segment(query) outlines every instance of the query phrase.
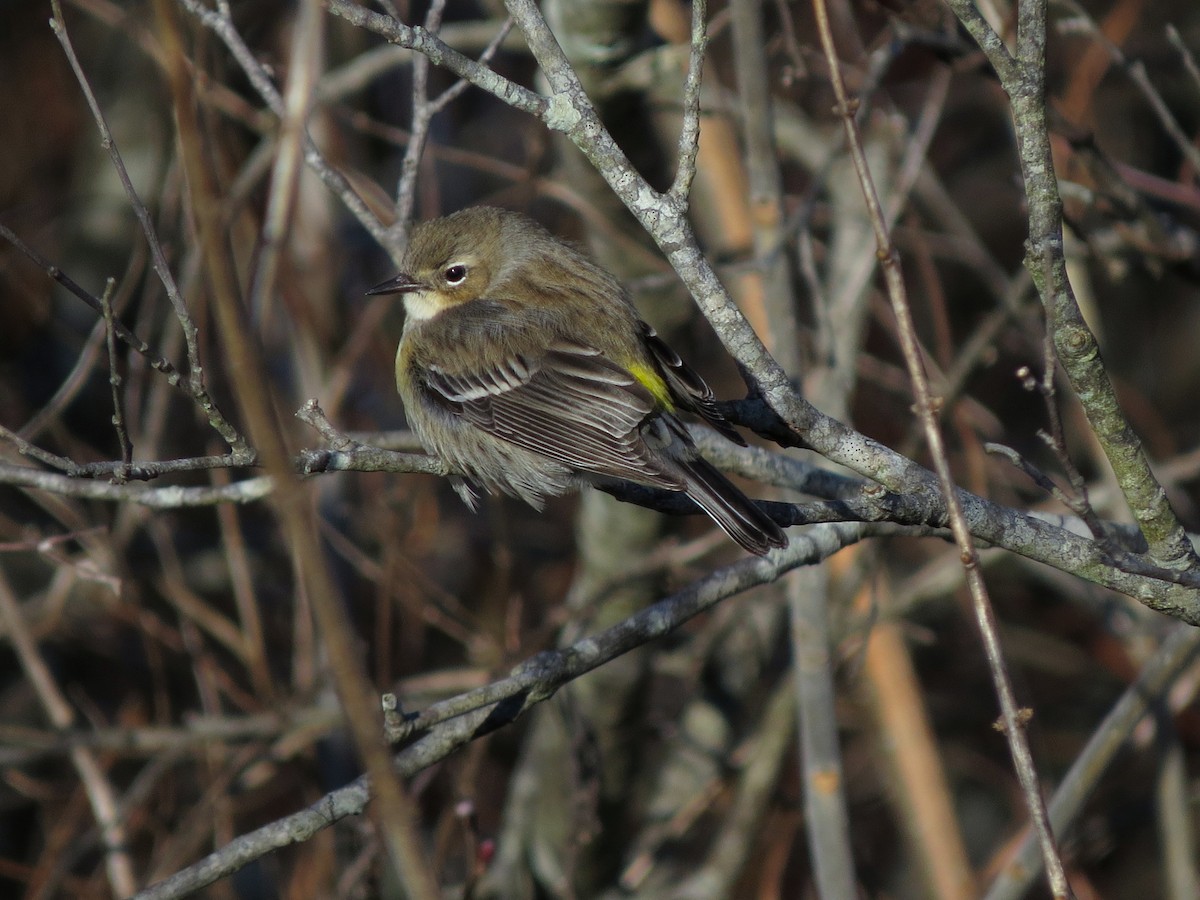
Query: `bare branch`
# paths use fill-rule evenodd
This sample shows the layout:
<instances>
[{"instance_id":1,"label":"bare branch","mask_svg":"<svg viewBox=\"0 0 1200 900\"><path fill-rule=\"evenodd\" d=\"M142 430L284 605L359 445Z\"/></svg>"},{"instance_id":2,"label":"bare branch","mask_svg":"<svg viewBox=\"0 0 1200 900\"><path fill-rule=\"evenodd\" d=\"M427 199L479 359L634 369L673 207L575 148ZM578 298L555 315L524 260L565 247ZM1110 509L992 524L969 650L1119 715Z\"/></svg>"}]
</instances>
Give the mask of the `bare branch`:
<instances>
[{"instance_id":1,"label":"bare branch","mask_svg":"<svg viewBox=\"0 0 1200 900\"><path fill-rule=\"evenodd\" d=\"M999 698L1005 735L1042 853L1051 891L1056 898L1067 898L1071 893L1050 825L1032 757L1001 648L995 614L981 572L978 553L953 482L944 441L930 389L899 264L861 144L853 110L841 74L824 0L813 0L820 37L830 68L830 75L845 127L849 146L875 231L876 245L892 307L899 326L899 334L921 424L947 508L949 523L959 550L994 687Z\"/></svg>"},{"instance_id":2,"label":"bare branch","mask_svg":"<svg viewBox=\"0 0 1200 900\"><path fill-rule=\"evenodd\" d=\"M71 760L77 771L102 834L109 884L115 895L126 896L133 892L137 883L128 849L125 824L118 811L115 791L94 753L80 745L70 751ZM20 663L47 716L56 728L66 729L74 726L75 716L74 711L56 682L24 620L18 600L2 570L0 570L0 618L7 636L13 645Z\"/></svg>"},{"instance_id":3,"label":"bare branch","mask_svg":"<svg viewBox=\"0 0 1200 900\"><path fill-rule=\"evenodd\" d=\"M1030 231L1025 262L1045 303L1047 326L1060 361L1114 471L1134 517L1144 530L1154 561L1167 568L1192 569L1200 567L1198 556L1149 466L1143 446L1121 410L1113 386L1105 370L1096 339L1082 316L1068 277L1063 249L1062 208L1050 146L1045 99L1046 0L1034 0L1019 4L1017 58L1010 64L996 66L1001 82L1010 99L1017 132L1019 156L1029 204ZM977 9L967 0L948 0L958 16L996 65L999 54L991 43L995 34L984 30Z\"/></svg>"},{"instance_id":4,"label":"bare branch","mask_svg":"<svg viewBox=\"0 0 1200 900\"><path fill-rule=\"evenodd\" d=\"M516 720L570 681L648 641L661 637L722 600L778 578L785 571L818 561L870 533L867 526L833 525L812 529L769 558L748 559L719 570L600 633L582 639L560 650L544 652L515 668L509 677L482 688L434 705L407 720L391 737L397 741L425 732L424 736L397 754L394 767L401 776L411 776L431 766L464 745ZM192 893L278 848L306 840L343 818L364 812L372 788L365 776L346 787L328 794L306 809L244 835L195 864L136 894L133 900L168 900Z\"/></svg>"},{"instance_id":5,"label":"bare branch","mask_svg":"<svg viewBox=\"0 0 1200 900\"><path fill-rule=\"evenodd\" d=\"M151 252L155 271L166 291L184 334L189 362L190 389L215 429L236 453L244 453L246 449L243 439L225 419L209 396L205 387L202 367L199 355L197 330L173 276L147 209L134 188L107 122L76 56L67 31L59 0L52 0L53 16L51 26L62 47L82 89L101 135L101 144L106 149L132 208L139 221Z\"/></svg>"},{"instance_id":6,"label":"bare branch","mask_svg":"<svg viewBox=\"0 0 1200 900\"><path fill-rule=\"evenodd\" d=\"M701 88L704 56L708 41L707 32L707 0L692 0L692 24L689 49L688 71L682 99L683 121L679 136L677 169L674 180L667 193L672 202L687 207L691 186L695 176L700 134Z\"/></svg>"}]
</instances>

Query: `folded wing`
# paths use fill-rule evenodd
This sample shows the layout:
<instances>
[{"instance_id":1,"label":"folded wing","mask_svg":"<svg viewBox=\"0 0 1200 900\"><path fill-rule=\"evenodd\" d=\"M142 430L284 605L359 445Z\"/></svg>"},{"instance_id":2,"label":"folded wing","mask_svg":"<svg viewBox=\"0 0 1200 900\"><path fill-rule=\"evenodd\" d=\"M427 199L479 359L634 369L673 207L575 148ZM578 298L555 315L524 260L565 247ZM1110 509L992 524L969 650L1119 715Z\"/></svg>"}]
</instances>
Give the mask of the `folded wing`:
<instances>
[{"instance_id":1,"label":"folded wing","mask_svg":"<svg viewBox=\"0 0 1200 900\"><path fill-rule=\"evenodd\" d=\"M641 428L656 412L654 397L629 372L604 357L597 349L561 339L535 360L517 355L487 369L466 373L450 373L431 365L426 385L438 394L442 404L451 407L476 427L512 443L587 473L618 478L672 490L684 490L685 484L648 446Z\"/></svg>"}]
</instances>

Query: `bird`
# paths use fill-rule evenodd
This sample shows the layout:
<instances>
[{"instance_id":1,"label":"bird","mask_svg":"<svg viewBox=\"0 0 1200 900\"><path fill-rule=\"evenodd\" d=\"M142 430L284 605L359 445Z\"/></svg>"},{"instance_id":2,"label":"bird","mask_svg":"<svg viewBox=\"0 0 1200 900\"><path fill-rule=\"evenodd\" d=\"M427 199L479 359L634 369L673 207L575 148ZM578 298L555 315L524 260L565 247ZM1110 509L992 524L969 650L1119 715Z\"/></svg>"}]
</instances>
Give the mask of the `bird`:
<instances>
[{"instance_id":1,"label":"bird","mask_svg":"<svg viewBox=\"0 0 1200 900\"><path fill-rule=\"evenodd\" d=\"M402 294L406 316L396 358L396 381L409 424L427 451L447 464L455 489L471 509L477 508L479 490L518 497L540 511L546 500L588 484L603 489L624 482L687 495L738 545L758 556L788 544L781 527L701 455L678 413L693 413L731 441L746 443L718 408L712 390L639 315L627 291L613 275L523 213L479 205L415 225L398 275L368 290L371 295Z\"/></svg>"}]
</instances>

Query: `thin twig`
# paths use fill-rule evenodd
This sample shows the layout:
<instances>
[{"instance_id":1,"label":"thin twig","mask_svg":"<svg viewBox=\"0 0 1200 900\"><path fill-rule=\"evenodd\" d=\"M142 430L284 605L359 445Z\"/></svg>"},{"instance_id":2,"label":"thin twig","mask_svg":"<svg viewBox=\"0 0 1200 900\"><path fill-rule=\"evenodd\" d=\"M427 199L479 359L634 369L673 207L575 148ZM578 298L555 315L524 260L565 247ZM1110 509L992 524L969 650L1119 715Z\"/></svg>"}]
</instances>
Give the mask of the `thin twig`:
<instances>
[{"instance_id":1,"label":"thin twig","mask_svg":"<svg viewBox=\"0 0 1200 900\"><path fill-rule=\"evenodd\" d=\"M753 243L768 330L762 337L776 361L796 379L803 374L796 300L787 257L782 251L786 238L783 181L776 149L773 108L767 62L763 52L765 37L763 33L761 0L742 0L731 7L738 92L743 111L741 118L749 196L747 201L753 232Z\"/></svg>"},{"instance_id":2,"label":"thin twig","mask_svg":"<svg viewBox=\"0 0 1200 900\"><path fill-rule=\"evenodd\" d=\"M121 455L121 465L113 475L118 484L127 480L132 460L132 448L125 425L124 407L121 389L122 385L116 348L114 317L111 300L115 286L115 279L109 278L100 299L105 325L106 345L109 367L109 381L113 405L112 421L117 437Z\"/></svg>"},{"instance_id":3,"label":"thin twig","mask_svg":"<svg viewBox=\"0 0 1200 900\"><path fill-rule=\"evenodd\" d=\"M141 226L152 255L154 269L164 287L184 334L189 364L190 389L212 426L235 453L245 453L244 439L224 417L210 397L205 386L199 351L198 331L175 280L162 248L148 210L137 194L103 113L72 46L63 16L60 0L52 0L53 17L51 27L63 50L84 94L101 136L101 145L107 152L133 210Z\"/></svg>"},{"instance_id":4,"label":"thin twig","mask_svg":"<svg viewBox=\"0 0 1200 900\"><path fill-rule=\"evenodd\" d=\"M996 67L1003 87L1010 99L1028 208L1029 230L1025 264L1040 292L1057 356L1081 404L1132 513L1146 537L1154 563L1164 568L1187 570L1200 568L1200 559L1151 468L1144 447L1121 408L1112 382L1105 369L1097 340L1081 312L1069 279L1064 251L1062 208L1049 137L1045 84L1046 0L1029 0L1018 6L1017 55L1008 67ZM996 38L969 0L946 0L981 46Z\"/></svg>"},{"instance_id":5,"label":"thin twig","mask_svg":"<svg viewBox=\"0 0 1200 900\"><path fill-rule=\"evenodd\" d=\"M284 117L285 100L253 53L243 40L233 21L229 3L218 3L218 10L212 10L196 0L177 0L194 16L219 37L238 63L268 108L280 119ZM386 229L342 174L327 161L311 137L306 136L303 144L305 164L321 179L358 221L382 246L390 248Z\"/></svg>"},{"instance_id":6,"label":"thin twig","mask_svg":"<svg viewBox=\"0 0 1200 900\"><path fill-rule=\"evenodd\" d=\"M119 815L115 791L93 753L85 747L77 746L71 749L70 757L83 785L102 836L109 884L114 894L121 897L128 896L136 889L137 883L128 849L128 837L124 819ZM59 729L69 729L75 725L75 712L55 681L24 619L18 600L1 568L0 570L0 620L25 674L52 724Z\"/></svg>"},{"instance_id":7,"label":"thin twig","mask_svg":"<svg viewBox=\"0 0 1200 900\"><path fill-rule=\"evenodd\" d=\"M414 54L405 47L382 45L360 53L337 68L332 69L323 76L316 94L322 104L331 104L365 88L381 76L398 67L409 65ZM502 48L506 53L528 54L528 49L519 35L511 29L511 18L462 21L444 24L438 36L446 45L465 54L478 50L482 54L480 59L489 58ZM489 53L488 48L495 46L495 50Z\"/></svg>"},{"instance_id":8,"label":"thin twig","mask_svg":"<svg viewBox=\"0 0 1200 900\"><path fill-rule=\"evenodd\" d=\"M1189 163L1194 171L1200 170L1200 150L1186 133L1160 93L1149 80L1144 63L1140 60L1129 60L1121 49L1109 39L1088 12L1074 0L1061 0L1064 6L1086 25L1091 37L1107 52L1112 62L1126 74L1138 89L1157 118L1161 126L1177 149Z\"/></svg>"},{"instance_id":9,"label":"thin twig","mask_svg":"<svg viewBox=\"0 0 1200 900\"><path fill-rule=\"evenodd\" d=\"M44 465L57 469L72 476L78 473L79 467L73 460L58 455L39 447L0 424L0 438L12 443L20 454L31 457ZM0 483L4 482L2 476L0 476ZM37 471L32 468L28 471Z\"/></svg>"},{"instance_id":10,"label":"thin twig","mask_svg":"<svg viewBox=\"0 0 1200 900\"><path fill-rule=\"evenodd\" d=\"M1200 68L1193 53L1183 41L1177 28L1169 22L1166 26L1166 33L1169 41L1179 54L1185 68L1193 82L1193 87L1200 92Z\"/></svg>"},{"instance_id":11,"label":"thin twig","mask_svg":"<svg viewBox=\"0 0 1200 900\"><path fill-rule=\"evenodd\" d=\"M237 433L218 410L201 381L194 378L185 378L168 359L158 354L144 341L114 316L111 328L117 337L147 360L151 368L165 375L169 384L198 405L214 428L230 446L232 454L243 464L253 463L254 458L253 450L247 446L243 437ZM59 268L36 252L7 227L0 223L0 237L7 241L38 266L50 277L91 308L103 319L103 307L99 299L79 285Z\"/></svg>"},{"instance_id":12,"label":"thin twig","mask_svg":"<svg viewBox=\"0 0 1200 900\"><path fill-rule=\"evenodd\" d=\"M701 87L704 56L708 42L707 29L707 0L693 0L688 69L683 91L682 106L683 119L678 141L678 157L676 173L672 184L666 193L668 201L680 208L687 210L691 188L695 175L700 142Z\"/></svg>"},{"instance_id":13,"label":"thin twig","mask_svg":"<svg viewBox=\"0 0 1200 900\"><path fill-rule=\"evenodd\" d=\"M1165 696L1171 686L1195 659L1200 647L1200 630L1186 625L1175 625L1154 655L1143 667L1135 682L1128 687L1097 728L1056 789L1050 803L1050 820L1056 832L1066 835L1077 821L1087 799L1097 789L1101 777L1126 746L1130 735L1155 702ZM1018 851L1012 855L985 895L986 900L1018 900L1026 895L1033 881L1038 877L1043 862L1038 840L1031 834L1027 834Z\"/></svg>"},{"instance_id":14,"label":"thin twig","mask_svg":"<svg viewBox=\"0 0 1200 900\"><path fill-rule=\"evenodd\" d=\"M459 96L470 84L462 78L431 101L428 96L428 73L431 60L424 54L416 54L412 62L412 121L396 191L396 222L388 228L389 247L403 246L414 213L417 181L421 160L425 150L433 117ZM512 29L512 21L508 19L485 48L478 62L479 66L486 66ZM427 11L424 28L428 34L437 35L441 28L445 0L435 0Z\"/></svg>"},{"instance_id":15,"label":"thin twig","mask_svg":"<svg viewBox=\"0 0 1200 900\"><path fill-rule=\"evenodd\" d=\"M415 208L416 185L420 164L434 113L428 99L428 79L430 60L421 53L412 60L412 119L409 139L401 165L401 170L396 191L396 221L388 230L389 240L393 246L399 245L406 235ZM425 16L425 29L435 35L439 29L446 0L433 0Z\"/></svg>"},{"instance_id":16,"label":"thin twig","mask_svg":"<svg viewBox=\"0 0 1200 900\"><path fill-rule=\"evenodd\" d=\"M698 246L687 220L664 203L627 160L603 125L535 4L526 0L508 0L508 7L554 91L552 100L542 98L453 51L420 29L412 29L339 0L329 0L330 12L383 35L395 43L420 51L508 104L539 117L548 127L567 133L660 247L733 357L756 379L756 399L745 404L754 414L738 421L791 447L801 442L830 459L881 483L896 492L933 499L937 496L937 478L919 465L823 413L796 392L786 371L773 359L735 305ZM1139 588L1136 578L1126 590L1149 606L1188 621L1200 622L1200 598L1193 589ZM993 517L1003 510L963 490L956 495L979 538L1008 546L1012 539ZM1022 554L1061 566L1063 545L1021 540ZM1094 570L1076 569L1085 578L1099 577Z\"/></svg>"},{"instance_id":17,"label":"thin twig","mask_svg":"<svg viewBox=\"0 0 1200 900\"><path fill-rule=\"evenodd\" d=\"M280 124L271 171L267 206L261 228L257 262L248 293L248 307L261 324L269 322L283 243L289 230L299 188L304 145L307 139L308 120L323 59L324 16L306 12L310 7L303 3L296 24L288 65L288 78L279 113Z\"/></svg>"},{"instance_id":18,"label":"thin twig","mask_svg":"<svg viewBox=\"0 0 1200 900\"><path fill-rule=\"evenodd\" d=\"M1200 880L1195 857L1195 833L1191 816L1192 799L1183 743L1173 720L1173 716L1166 703L1158 703L1156 710L1157 714L1159 770L1156 788L1156 800L1161 861L1165 884L1163 894L1165 900L1193 900L1200 895Z\"/></svg>"},{"instance_id":19,"label":"thin twig","mask_svg":"<svg viewBox=\"0 0 1200 900\"><path fill-rule=\"evenodd\" d=\"M1030 382L1043 399L1050 428L1049 433L1038 431L1054 454L1067 477L1073 491L1070 496L1061 490L1055 493L1087 524L1094 538L1106 547L1108 540L1099 518L1090 502L1086 480L1071 458L1066 445L1066 436L1059 408L1055 380L1056 365L1052 335L1047 329L1043 343L1043 374L1041 380L1033 379L1027 368L1019 368L1017 374L1018 378L1026 379L1026 387Z\"/></svg>"},{"instance_id":20,"label":"thin twig","mask_svg":"<svg viewBox=\"0 0 1200 900\"><path fill-rule=\"evenodd\" d=\"M949 523L959 550L993 682L1000 703L1004 731L1032 821L1040 843L1052 894L1059 899L1071 894L1049 822L1022 721L1006 669L994 614L980 568L978 553L966 521L950 471L943 438L919 348L903 279L863 150L854 111L842 77L824 0L814 0L818 31L830 70L830 77L845 128L848 144L875 231L876 245L915 397L917 413L920 419L948 513Z\"/></svg>"},{"instance_id":21,"label":"thin twig","mask_svg":"<svg viewBox=\"0 0 1200 900\"><path fill-rule=\"evenodd\" d=\"M471 741L509 723L549 697L567 683L634 648L662 636L726 598L771 581L797 566L811 565L870 534L870 525L822 525L795 536L788 547L765 558L745 559L710 574L689 587L642 610L599 634L588 636L561 650L543 652L514 669L511 675L492 684L433 705L403 723L393 739L400 740L428 731L394 758L397 773L409 777L429 767ZM135 895L134 900L169 900L187 895L234 872L277 848L302 842L347 816L362 814L373 788L365 775L346 787L330 793L304 810L243 835L216 852Z\"/></svg>"},{"instance_id":22,"label":"thin twig","mask_svg":"<svg viewBox=\"0 0 1200 900\"><path fill-rule=\"evenodd\" d=\"M392 18L374 13L344 0L328 0L327 7L330 12L357 26L375 32L391 42L426 56L435 64L442 66L458 76L492 94L512 107L540 117L549 110L549 102L535 92L501 76L485 66L455 50L424 29L407 26Z\"/></svg>"},{"instance_id":23,"label":"thin twig","mask_svg":"<svg viewBox=\"0 0 1200 900\"><path fill-rule=\"evenodd\" d=\"M414 900L433 900L438 894L437 884L417 835L413 804L393 772L383 740L375 690L367 678L337 589L318 541L314 510L291 465L262 356L245 322L229 248L221 233L219 190L205 160L206 137L199 125L191 97L192 86L183 63L182 29L169 0L159 0L156 6L166 45L184 162L194 201L197 230L214 295L220 337L229 355L238 399L255 445L260 448L267 473L283 487L271 494L272 511L289 550L301 595L310 603L331 672L357 750L374 783L375 803L371 810L395 869ZM288 76L302 81L290 111L302 123L316 75L304 71L319 44L325 18L319 0L309 0L300 6L291 58L299 63ZM280 203L285 222L290 200L270 197L268 204ZM265 280L255 287L265 296L275 288ZM273 187L289 193L287 181L273 180ZM220 3L221 19L228 22L229 5ZM297 170L291 166L286 176L293 181ZM285 117L289 114L286 104L277 107Z\"/></svg>"}]
</instances>

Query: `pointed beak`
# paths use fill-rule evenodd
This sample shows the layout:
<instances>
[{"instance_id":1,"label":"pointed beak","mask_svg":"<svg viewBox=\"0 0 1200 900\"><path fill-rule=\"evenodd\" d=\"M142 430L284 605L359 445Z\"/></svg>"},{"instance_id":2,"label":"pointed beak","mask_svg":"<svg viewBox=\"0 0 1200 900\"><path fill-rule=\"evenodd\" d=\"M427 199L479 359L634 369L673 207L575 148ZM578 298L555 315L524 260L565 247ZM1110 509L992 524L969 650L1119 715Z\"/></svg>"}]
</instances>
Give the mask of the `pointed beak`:
<instances>
[{"instance_id":1,"label":"pointed beak","mask_svg":"<svg viewBox=\"0 0 1200 900\"><path fill-rule=\"evenodd\" d=\"M367 291L367 295L385 295L401 293L409 293L425 289L426 285L403 271L394 277L371 288Z\"/></svg>"}]
</instances>

